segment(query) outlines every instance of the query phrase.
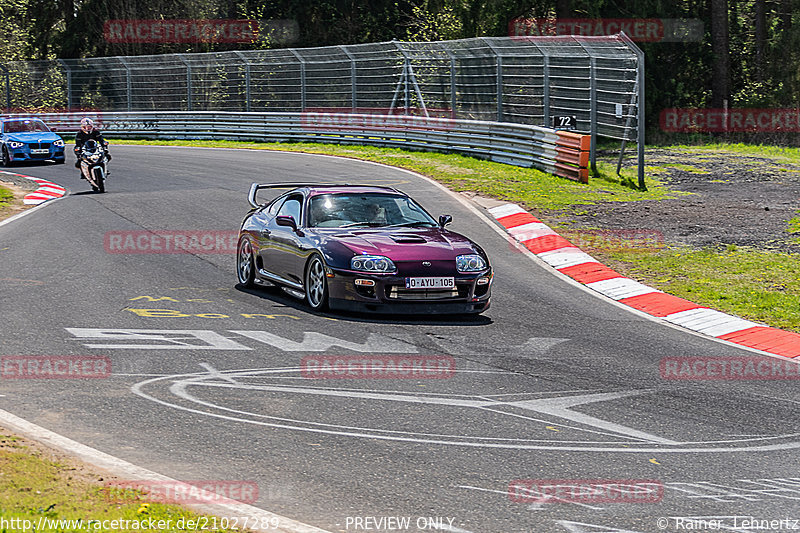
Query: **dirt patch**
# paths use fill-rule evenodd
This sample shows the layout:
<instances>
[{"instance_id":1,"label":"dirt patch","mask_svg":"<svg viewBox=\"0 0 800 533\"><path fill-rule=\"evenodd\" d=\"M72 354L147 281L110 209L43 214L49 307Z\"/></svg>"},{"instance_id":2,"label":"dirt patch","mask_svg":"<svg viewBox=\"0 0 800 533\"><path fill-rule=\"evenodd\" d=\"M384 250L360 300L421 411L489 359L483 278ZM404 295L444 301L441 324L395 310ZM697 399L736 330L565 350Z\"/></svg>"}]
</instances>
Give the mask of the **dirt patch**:
<instances>
[{"instance_id":1,"label":"dirt patch","mask_svg":"<svg viewBox=\"0 0 800 533\"><path fill-rule=\"evenodd\" d=\"M34 182L28 181L34 185L31 187L24 187L28 184L18 184L6 181L0 181L0 186L12 192L14 197L8 204L4 203L0 204L0 220L6 219L34 206L31 205L24 205L23 200L24 196L39 186Z\"/></svg>"},{"instance_id":2,"label":"dirt patch","mask_svg":"<svg viewBox=\"0 0 800 533\"><path fill-rule=\"evenodd\" d=\"M15 434L7 429L0 427L0 450L15 452L23 452L57 464L63 477L67 481L77 480L89 484L97 484L116 477L101 469L84 463L73 456L47 446L39 442Z\"/></svg>"},{"instance_id":3,"label":"dirt patch","mask_svg":"<svg viewBox=\"0 0 800 533\"><path fill-rule=\"evenodd\" d=\"M655 175L672 189L692 193L679 198L657 201L615 202L586 206L576 206L572 210L550 213L549 220L574 227L644 230L661 232L666 242L697 248L718 247L729 245L746 246L767 250L799 253L800 249L800 235L790 233L789 220L800 216L800 166L768 158L728 153L684 152L649 148L646 153L647 175ZM625 165L636 165L630 159Z\"/></svg>"}]
</instances>

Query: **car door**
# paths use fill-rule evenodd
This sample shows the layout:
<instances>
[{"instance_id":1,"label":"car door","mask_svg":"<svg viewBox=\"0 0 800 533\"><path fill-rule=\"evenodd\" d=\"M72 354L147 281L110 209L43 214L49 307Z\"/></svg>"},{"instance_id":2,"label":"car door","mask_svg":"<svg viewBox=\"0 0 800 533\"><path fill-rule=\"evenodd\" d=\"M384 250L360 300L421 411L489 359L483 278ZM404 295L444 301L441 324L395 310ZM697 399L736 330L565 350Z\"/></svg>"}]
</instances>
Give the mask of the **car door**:
<instances>
[{"instance_id":1,"label":"car door","mask_svg":"<svg viewBox=\"0 0 800 533\"><path fill-rule=\"evenodd\" d=\"M302 244L300 235L289 227L279 225L275 222L278 216L292 216L299 227L302 222L302 216L303 194L291 194L285 199L273 217L271 217L266 227L269 233L266 237L267 243L262 249L262 259L264 268L286 280L302 284Z\"/></svg>"},{"instance_id":2,"label":"car door","mask_svg":"<svg viewBox=\"0 0 800 533\"><path fill-rule=\"evenodd\" d=\"M278 199L267 207L257 210L251 217L248 224L248 232L255 243L259 259L257 263L259 269L274 273L270 267L264 263L265 254L265 250L269 247L270 223L282 203L282 199Z\"/></svg>"}]
</instances>

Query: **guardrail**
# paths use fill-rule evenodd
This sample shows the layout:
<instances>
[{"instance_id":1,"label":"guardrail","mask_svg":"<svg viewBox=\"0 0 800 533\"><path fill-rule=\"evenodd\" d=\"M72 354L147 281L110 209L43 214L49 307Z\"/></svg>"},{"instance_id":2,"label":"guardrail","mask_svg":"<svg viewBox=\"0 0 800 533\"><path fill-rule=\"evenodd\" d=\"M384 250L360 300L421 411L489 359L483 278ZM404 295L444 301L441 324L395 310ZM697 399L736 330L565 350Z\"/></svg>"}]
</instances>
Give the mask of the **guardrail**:
<instances>
[{"instance_id":1,"label":"guardrail","mask_svg":"<svg viewBox=\"0 0 800 533\"><path fill-rule=\"evenodd\" d=\"M299 113L168 112L129 112L119 113L89 112L85 115L95 117L106 136L166 139L216 139L285 142L300 141L345 144L360 144L428 151L453 152L523 167L534 168L553 174L585 183L588 179L590 136L529 125L407 115L330 112L315 110ZM79 127L80 113L47 114L48 124L58 132L75 132Z\"/></svg>"}]
</instances>

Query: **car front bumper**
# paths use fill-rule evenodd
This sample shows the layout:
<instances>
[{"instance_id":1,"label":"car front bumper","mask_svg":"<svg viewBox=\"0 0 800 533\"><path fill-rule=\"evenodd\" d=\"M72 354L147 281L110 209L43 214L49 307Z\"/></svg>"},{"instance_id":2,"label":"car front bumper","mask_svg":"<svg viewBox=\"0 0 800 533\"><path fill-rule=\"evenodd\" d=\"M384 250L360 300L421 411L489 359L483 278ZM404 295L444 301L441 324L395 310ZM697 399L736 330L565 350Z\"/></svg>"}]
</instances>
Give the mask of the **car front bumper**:
<instances>
[{"instance_id":1,"label":"car front bumper","mask_svg":"<svg viewBox=\"0 0 800 533\"><path fill-rule=\"evenodd\" d=\"M462 314L481 313L489 308L491 295L492 273L490 269L477 273L448 275L454 277L455 289L405 289L405 276L385 274L372 274L328 268L329 305L333 309L393 314ZM375 282L372 286L356 286L356 280L365 280Z\"/></svg>"},{"instance_id":2,"label":"car front bumper","mask_svg":"<svg viewBox=\"0 0 800 533\"><path fill-rule=\"evenodd\" d=\"M31 154L28 150L22 149L15 149L9 150L9 157L11 161L24 162L35 161L54 160L59 161L65 159L65 153L63 148L59 149L55 149L51 148L48 153L38 154Z\"/></svg>"}]
</instances>

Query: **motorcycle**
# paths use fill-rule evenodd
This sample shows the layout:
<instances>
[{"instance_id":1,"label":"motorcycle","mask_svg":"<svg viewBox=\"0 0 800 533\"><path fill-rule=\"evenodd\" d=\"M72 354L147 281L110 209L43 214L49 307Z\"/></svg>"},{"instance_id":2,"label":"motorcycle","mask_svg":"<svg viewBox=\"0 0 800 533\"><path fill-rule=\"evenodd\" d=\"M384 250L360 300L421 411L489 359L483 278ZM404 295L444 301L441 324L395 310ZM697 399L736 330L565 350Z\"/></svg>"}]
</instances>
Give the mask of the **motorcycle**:
<instances>
[{"instance_id":1,"label":"motorcycle","mask_svg":"<svg viewBox=\"0 0 800 533\"><path fill-rule=\"evenodd\" d=\"M101 145L95 141L90 139L85 142L80 152L80 166L82 176L89 182L92 187L93 191L102 193L105 192L105 181L108 175L107 166L108 157L106 147Z\"/></svg>"}]
</instances>

